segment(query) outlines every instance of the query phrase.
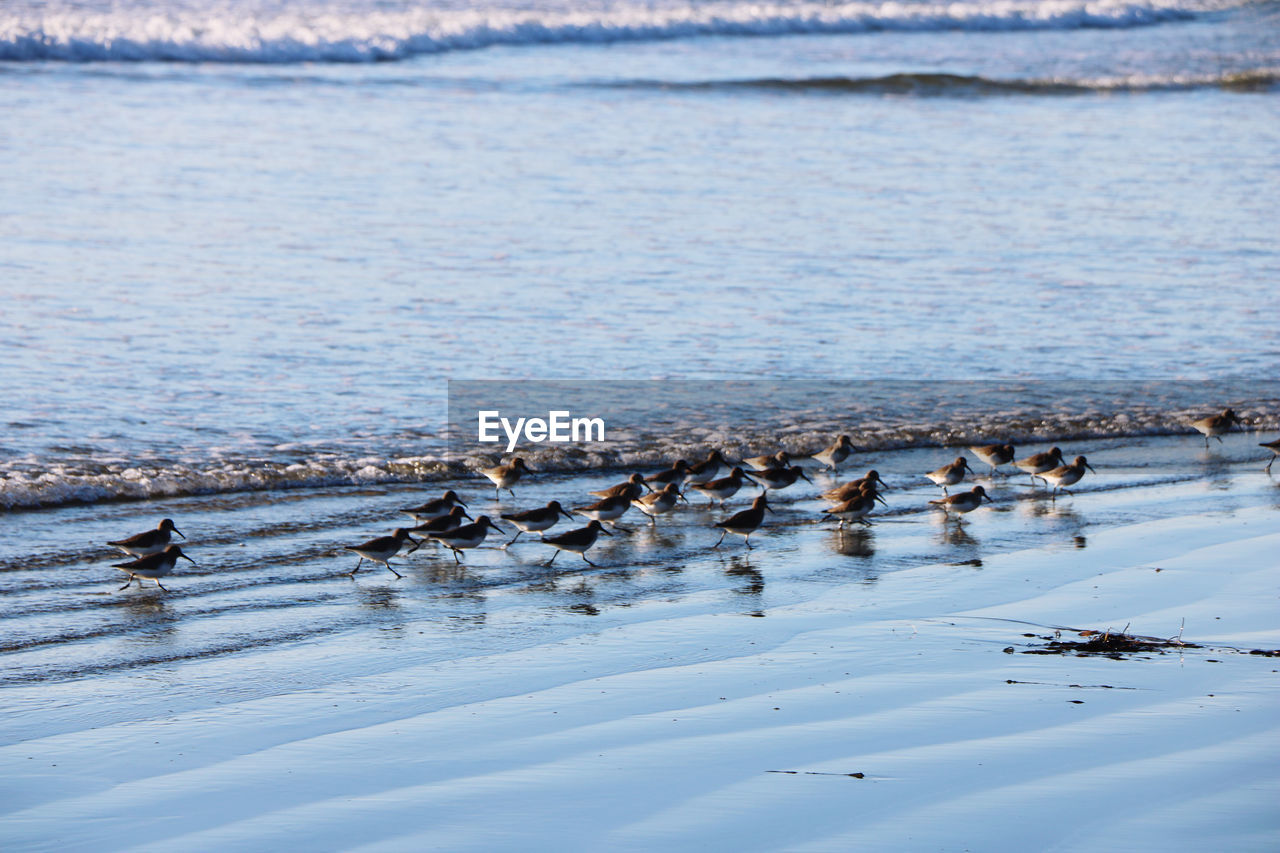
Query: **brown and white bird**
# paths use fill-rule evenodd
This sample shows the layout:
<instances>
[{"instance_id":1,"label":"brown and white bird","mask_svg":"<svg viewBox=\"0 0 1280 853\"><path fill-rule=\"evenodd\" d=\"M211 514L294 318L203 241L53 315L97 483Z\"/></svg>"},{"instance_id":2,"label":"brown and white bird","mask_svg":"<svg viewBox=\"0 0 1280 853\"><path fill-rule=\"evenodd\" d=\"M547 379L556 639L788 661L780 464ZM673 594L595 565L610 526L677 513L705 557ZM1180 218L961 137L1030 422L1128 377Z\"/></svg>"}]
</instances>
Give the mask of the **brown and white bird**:
<instances>
[{"instance_id":1,"label":"brown and white bird","mask_svg":"<svg viewBox=\"0 0 1280 853\"><path fill-rule=\"evenodd\" d=\"M822 493L823 498L834 503L841 503L859 495L865 482L873 485L877 492L882 489L889 490L887 484L881 479L876 470L871 469L864 477L849 481Z\"/></svg>"},{"instance_id":2,"label":"brown and white bird","mask_svg":"<svg viewBox=\"0 0 1280 853\"><path fill-rule=\"evenodd\" d=\"M679 490L679 486L675 483L669 483L662 489L632 500L632 506L642 513L650 517L651 523L656 525L656 516L668 513L675 507L677 502L684 499Z\"/></svg>"},{"instance_id":3,"label":"brown and white bird","mask_svg":"<svg viewBox=\"0 0 1280 853\"><path fill-rule=\"evenodd\" d=\"M452 550L456 563L461 563L460 556L463 550L475 548L484 542L490 529L505 534L503 530L491 521L488 516L482 515L474 522L449 531L434 534L430 537Z\"/></svg>"},{"instance_id":4,"label":"brown and white bird","mask_svg":"<svg viewBox=\"0 0 1280 853\"><path fill-rule=\"evenodd\" d=\"M867 486L860 494L823 511L826 514L839 519L839 529L843 529L846 522L858 522L870 527L870 523L865 517L874 509L876 501L880 500L874 491L874 486Z\"/></svg>"},{"instance_id":5,"label":"brown and white bird","mask_svg":"<svg viewBox=\"0 0 1280 853\"><path fill-rule=\"evenodd\" d=\"M1240 421L1232 409L1226 408L1219 414L1192 421L1190 425L1204 436L1206 450L1209 445L1209 438L1213 437L1222 442L1220 436Z\"/></svg>"},{"instance_id":6,"label":"brown and white bird","mask_svg":"<svg viewBox=\"0 0 1280 853\"><path fill-rule=\"evenodd\" d=\"M1266 472L1270 473L1272 464L1277 456L1280 456L1280 438L1270 442L1262 443L1259 446L1269 449L1273 453L1272 457L1268 462L1264 469Z\"/></svg>"},{"instance_id":7,"label":"brown and white bird","mask_svg":"<svg viewBox=\"0 0 1280 853\"><path fill-rule=\"evenodd\" d=\"M1015 455L1015 447L1010 444L994 444L982 446L972 446L968 449L983 462L991 466L991 475L995 474L999 466L1012 462Z\"/></svg>"},{"instance_id":8,"label":"brown and white bird","mask_svg":"<svg viewBox=\"0 0 1280 853\"><path fill-rule=\"evenodd\" d=\"M837 470L839 465L856 449L853 444L850 436L841 434L835 442L820 452L813 454L811 457L823 465L824 469Z\"/></svg>"},{"instance_id":9,"label":"brown and white bird","mask_svg":"<svg viewBox=\"0 0 1280 853\"><path fill-rule=\"evenodd\" d=\"M963 478L966 471L972 472L965 457L957 457L954 461L926 474L929 479L944 490L944 495L948 493L947 487L959 483Z\"/></svg>"},{"instance_id":10,"label":"brown and white bird","mask_svg":"<svg viewBox=\"0 0 1280 853\"><path fill-rule=\"evenodd\" d=\"M691 485L710 482L718 477L722 468L729 468L729 464L718 449L711 451L705 460L689 467L686 477L686 483Z\"/></svg>"},{"instance_id":11,"label":"brown and white bird","mask_svg":"<svg viewBox=\"0 0 1280 853\"><path fill-rule=\"evenodd\" d=\"M163 550L120 564L113 564L113 567L125 572L130 576L129 581L118 590L125 590L136 578L142 586L142 578L154 580L157 586L164 591L169 591L160 584L159 579L170 573L179 558L186 559L194 565L195 561L185 555L178 544L169 544Z\"/></svg>"},{"instance_id":12,"label":"brown and white bird","mask_svg":"<svg viewBox=\"0 0 1280 853\"><path fill-rule=\"evenodd\" d=\"M555 525L561 517L573 520L573 516L562 508L558 501L552 500L543 507L525 511L500 515L502 519L509 522L518 529L517 535L504 545L504 549L512 544L525 532L541 532L549 529Z\"/></svg>"},{"instance_id":13,"label":"brown and white bird","mask_svg":"<svg viewBox=\"0 0 1280 853\"><path fill-rule=\"evenodd\" d=\"M375 538L355 546L345 546L343 550L351 551L357 553L360 558L355 569L346 574L351 577L358 572L365 559L382 564L399 578L403 577L390 565L389 560L398 554L405 542L412 542L416 546L422 544L411 537L408 530L404 528L398 528L390 535Z\"/></svg>"},{"instance_id":14,"label":"brown and white bird","mask_svg":"<svg viewBox=\"0 0 1280 853\"><path fill-rule=\"evenodd\" d=\"M681 459L673 463L670 468L651 475L645 478L646 482L664 486L670 483L683 484L689 472L689 465L685 460Z\"/></svg>"},{"instance_id":15,"label":"brown and white bird","mask_svg":"<svg viewBox=\"0 0 1280 853\"><path fill-rule=\"evenodd\" d=\"M608 498L604 498L588 506L573 508L573 513L598 521L613 523L624 514L632 505L632 499L624 495Z\"/></svg>"},{"instance_id":16,"label":"brown and white bird","mask_svg":"<svg viewBox=\"0 0 1280 853\"><path fill-rule=\"evenodd\" d=\"M794 484L798 480L802 479L808 482L813 483L798 465L781 468L769 468L758 471L753 475L765 491L784 489Z\"/></svg>"},{"instance_id":17,"label":"brown and white bird","mask_svg":"<svg viewBox=\"0 0 1280 853\"><path fill-rule=\"evenodd\" d=\"M134 557L144 557L163 552L171 541L171 533L175 533L185 539L186 537L178 530L171 519L165 517L155 529L145 531L120 540L113 541L106 543Z\"/></svg>"},{"instance_id":18,"label":"brown and white bird","mask_svg":"<svg viewBox=\"0 0 1280 853\"><path fill-rule=\"evenodd\" d=\"M958 521L961 516L978 508L983 500L993 503L995 502L988 496L982 486L978 485L973 487L970 491L959 493L936 500L930 500L930 504L941 508L950 515L954 515Z\"/></svg>"},{"instance_id":19,"label":"brown and white bird","mask_svg":"<svg viewBox=\"0 0 1280 853\"><path fill-rule=\"evenodd\" d=\"M435 533L451 531L463 525L463 519L473 520L460 505L456 505L446 514L409 529L411 535L415 534L421 537L425 537L415 544L407 553L412 554L422 546Z\"/></svg>"},{"instance_id":20,"label":"brown and white bird","mask_svg":"<svg viewBox=\"0 0 1280 853\"><path fill-rule=\"evenodd\" d=\"M692 484L690 487L709 498L707 506L711 506L714 500L718 500L722 504L729 498L736 494L747 481L758 485L757 481L745 473L741 467L734 467L728 476L707 482Z\"/></svg>"},{"instance_id":21,"label":"brown and white bird","mask_svg":"<svg viewBox=\"0 0 1280 853\"><path fill-rule=\"evenodd\" d=\"M445 492L442 497L431 500L418 506L401 509L400 512L411 515L421 525L441 517L449 515L453 508L457 506L465 507L468 505L460 499L456 492L450 490Z\"/></svg>"},{"instance_id":22,"label":"brown and white bird","mask_svg":"<svg viewBox=\"0 0 1280 853\"><path fill-rule=\"evenodd\" d=\"M626 482L615 485L605 489L589 492L589 494L603 498L626 496L629 500L633 500L643 494L652 490L645 482L645 477L641 474L634 472Z\"/></svg>"},{"instance_id":23,"label":"brown and white bird","mask_svg":"<svg viewBox=\"0 0 1280 853\"><path fill-rule=\"evenodd\" d=\"M1039 453L1014 462L1014 466L1031 476L1033 485L1036 478L1043 480L1042 474L1064 464L1064 460L1060 449L1054 445L1050 450Z\"/></svg>"},{"instance_id":24,"label":"brown and white bird","mask_svg":"<svg viewBox=\"0 0 1280 853\"><path fill-rule=\"evenodd\" d=\"M517 456L509 463L487 468L481 469L481 473L495 484L495 499L500 498L501 491L505 489L514 497L514 493L511 488L521 477L525 473L531 472L522 458Z\"/></svg>"},{"instance_id":25,"label":"brown and white bird","mask_svg":"<svg viewBox=\"0 0 1280 853\"><path fill-rule=\"evenodd\" d=\"M603 527L599 521L593 519L586 527L572 530L550 537L543 536L541 541L552 546L557 549L546 565L550 566L561 551L566 551L579 554L587 564L597 568L597 565L588 559L585 554L595 543L600 534L611 536Z\"/></svg>"},{"instance_id":26,"label":"brown and white bird","mask_svg":"<svg viewBox=\"0 0 1280 853\"><path fill-rule=\"evenodd\" d=\"M781 450L771 455L764 455L748 458L743 460L745 464L758 471L773 468L785 468L790 466L792 461L790 455L785 451Z\"/></svg>"},{"instance_id":27,"label":"brown and white bird","mask_svg":"<svg viewBox=\"0 0 1280 853\"><path fill-rule=\"evenodd\" d=\"M767 506L767 496L762 493L755 498L750 508L736 513L723 521L717 523L713 526L722 530L721 537L712 548L719 548L722 541L727 533L743 536L747 549L752 549L749 540L749 536L758 529L763 522L765 512L774 512Z\"/></svg>"},{"instance_id":28,"label":"brown and white bird","mask_svg":"<svg viewBox=\"0 0 1280 853\"><path fill-rule=\"evenodd\" d=\"M1086 468L1096 473L1088 463L1084 456L1077 456L1071 465L1063 465L1046 472L1042 475L1045 480L1055 488L1053 493L1055 498L1058 491L1067 491L1066 487L1074 484L1081 479Z\"/></svg>"}]
</instances>

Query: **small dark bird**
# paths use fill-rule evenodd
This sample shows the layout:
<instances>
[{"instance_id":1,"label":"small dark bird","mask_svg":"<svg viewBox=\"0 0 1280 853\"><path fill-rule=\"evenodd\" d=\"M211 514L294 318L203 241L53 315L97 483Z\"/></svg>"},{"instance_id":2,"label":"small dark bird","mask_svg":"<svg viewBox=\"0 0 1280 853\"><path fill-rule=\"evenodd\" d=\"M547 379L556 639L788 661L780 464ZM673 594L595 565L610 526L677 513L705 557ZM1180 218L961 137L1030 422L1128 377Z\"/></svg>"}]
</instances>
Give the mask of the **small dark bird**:
<instances>
[{"instance_id":1,"label":"small dark bird","mask_svg":"<svg viewBox=\"0 0 1280 853\"><path fill-rule=\"evenodd\" d=\"M136 557L143 557L159 553L165 550L171 539L171 533L175 533L185 539L186 537L179 531L171 519L165 517L159 524L157 528L139 533L121 540L112 541L107 544Z\"/></svg>"},{"instance_id":2,"label":"small dark bird","mask_svg":"<svg viewBox=\"0 0 1280 853\"><path fill-rule=\"evenodd\" d=\"M576 529L551 537L542 537L541 541L552 546L557 549L546 565L550 566L554 562L560 551L567 551L579 554L588 565L599 567L585 556L585 552L593 546L601 533L607 536L613 535L607 532L598 520L592 519L586 527Z\"/></svg>"},{"instance_id":3,"label":"small dark bird","mask_svg":"<svg viewBox=\"0 0 1280 853\"><path fill-rule=\"evenodd\" d=\"M172 572L178 558L186 559L194 565L195 561L185 555L177 544L170 544L161 551L124 563L112 565L130 575L130 580L118 590L125 590L137 578L140 585L142 578L152 579L161 590L168 592L167 588L161 585L159 579Z\"/></svg>"},{"instance_id":4,"label":"small dark bird","mask_svg":"<svg viewBox=\"0 0 1280 853\"><path fill-rule=\"evenodd\" d=\"M374 538L356 546L345 546L343 550L351 551L357 553L360 558L355 569L346 574L351 577L358 572L365 559L382 564L399 578L403 577L390 565L389 560L397 555L406 541L411 542L416 546L422 544L410 536L409 531L403 528L397 528L391 535Z\"/></svg>"},{"instance_id":5,"label":"small dark bird","mask_svg":"<svg viewBox=\"0 0 1280 853\"><path fill-rule=\"evenodd\" d=\"M750 508L737 513L722 522L718 522L714 526L722 529L721 537L713 547L718 549L727 532L743 536L747 549L753 549L749 542L749 536L762 524L765 511L774 512L768 507L766 495L762 493L755 498Z\"/></svg>"},{"instance_id":6,"label":"small dark bird","mask_svg":"<svg viewBox=\"0 0 1280 853\"><path fill-rule=\"evenodd\" d=\"M549 529L555 525L561 517L573 520L573 516L562 508L560 502L552 500L546 506L530 510L502 515L501 518L509 522L518 529L516 536L504 545L504 549L515 542L523 532L539 532Z\"/></svg>"}]
</instances>

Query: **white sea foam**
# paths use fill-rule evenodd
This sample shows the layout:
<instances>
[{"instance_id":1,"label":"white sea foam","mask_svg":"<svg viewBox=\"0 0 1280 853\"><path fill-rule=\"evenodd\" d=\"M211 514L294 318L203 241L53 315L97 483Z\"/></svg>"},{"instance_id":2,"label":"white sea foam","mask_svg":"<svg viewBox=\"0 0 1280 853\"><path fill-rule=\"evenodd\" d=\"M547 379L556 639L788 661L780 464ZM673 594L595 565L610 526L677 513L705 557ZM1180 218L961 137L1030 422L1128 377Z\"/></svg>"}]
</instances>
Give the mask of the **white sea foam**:
<instances>
[{"instance_id":1,"label":"white sea foam","mask_svg":"<svg viewBox=\"0 0 1280 853\"><path fill-rule=\"evenodd\" d=\"M1220 0L1000 0L996 2L752 3L627 4L586 9L420 8L365 12L326 6L282 10L278 7L228 6L211 10L117 7L99 13L60 7L0 12L0 60L225 62L232 63L358 62L400 60L418 55L495 46L654 40L712 36L769 36L793 34L963 30L998 31L1136 27L1189 19L1224 6Z\"/></svg>"}]
</instances>

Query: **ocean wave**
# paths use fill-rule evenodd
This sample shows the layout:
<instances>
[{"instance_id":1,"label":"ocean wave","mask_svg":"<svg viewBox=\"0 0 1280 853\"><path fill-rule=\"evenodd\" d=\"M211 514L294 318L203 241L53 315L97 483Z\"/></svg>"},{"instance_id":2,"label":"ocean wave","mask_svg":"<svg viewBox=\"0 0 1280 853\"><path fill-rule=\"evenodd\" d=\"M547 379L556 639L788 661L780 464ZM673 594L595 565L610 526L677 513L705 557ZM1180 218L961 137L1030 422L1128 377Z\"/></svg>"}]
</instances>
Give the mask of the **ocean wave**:
<instances>
[{"instance_id":1,"label":"ocean wave","mask_svg":"<svg viewBox=\"0 0 1280 853\"><path fill-rule=\"evenodd\" d=\"M1201 89L1220 89L1243 92L1269 92L1280 85L1280 68L1262 68L1228 74L1201 76L1180 75L1164 77L1144 76L1090 79L1003 79L942 73L901 73L881 76L859 77L760 78L752 79L688 81L638 80L598 84L610 88L660 89L667 91L767 91L807 93L894 95L925 97L967 97L1010 95L1076 95L1187 91Z\"/></svg>"},{"instance_id":2,"label":"ocean wave","mask_svg":"<svg viewBox=\"0 0 1280 853\"><path fill-rule=\"evenodd\" d=\"M522 445L516 450L538 474L566 474L587 471L659 470L677 458L698 459L716 447L732 458L743 458L784 449L799 458L820 450L839 432L850 432L860 454L878 454L924 447L963 447L978 443L1009 442L1019 446L1195 433L1188 422L1205 414L1206 410L1129 407L1120 413L1084 406L1072 411L949 412L945 420L927 419L899 422L893 417L863 417L855 427L837 417L797 419L787 414L765 409L752 423L719 423L716 418L694 417L612 430L604 444ZM474 471L498 461L498 454L476 452L477 445L457 445L397 454L346 456L330 453L288 462L249 457L233 460L140 463L64 460L50 467L29 459L0 465L0 507L11 510L240 492L438 482L473 477L480 491L490 488ZM1273 433L1280 425L1280 399L1268 398L1234 403L1244 429Z\"/></svg>"},{"instance_id":3,"label":"ocean wave","mask_svg":"<svg viewBox=\"0 0 1280 853\"><path fill-rule=\"evenodd\" d=\"M402 60L419 55L498 46L661 40L709 36L772 36L796 34L847 34L883 31L1003 31L1138 27L1188 19L1240 4L1218 0L987 0L983 2L717 3L614 5L588 10L432 9L354 12L337 7L293 10L222 7L214 11L119 7L103 13L55 7L44 11L0 11L0 61L286 63L316 62L349 63Z\"/></svg>"}]
</instances>

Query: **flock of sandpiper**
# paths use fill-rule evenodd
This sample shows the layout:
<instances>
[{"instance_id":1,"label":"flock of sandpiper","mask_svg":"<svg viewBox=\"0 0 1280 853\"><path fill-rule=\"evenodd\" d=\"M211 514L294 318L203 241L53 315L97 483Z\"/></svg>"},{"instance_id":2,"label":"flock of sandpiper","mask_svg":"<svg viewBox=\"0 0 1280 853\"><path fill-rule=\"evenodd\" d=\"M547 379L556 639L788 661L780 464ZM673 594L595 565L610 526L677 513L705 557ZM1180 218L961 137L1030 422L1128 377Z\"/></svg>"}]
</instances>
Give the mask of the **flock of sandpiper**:
<instances>
[{"instance_id":1,"label":"flock of sandpiper","mask_svg":"<svg viewBox=\"0 0 1280 853\"><path fill-rule=\"evenodd\" d=\"M542 507L499 515L518 532L503 548L513 545L524 533L544 533L564 518L574 520L574 514L589 519L587 526L539 539L556 549L547 565L551 565L562 550L574 553L593 566L586 554L601 535L612 536L605 525L618 530L616 523L632 507L649 518L651 524L687 500L685 492L691 489L722 505L749 482L761 487L750 507L713 524L722 533L713 547L719 547L728 533L741 536L750 550L750 537L763 523L769 511L767 492L784 489L801 480L813 482L786 451L742 460L742 465L733 465L716 449L704 461L691 465L682 459L652 475L632 474L625 482L591 493L598 501L567 510L554 499ZM345 549L360 556L349 577L357 573L365 560L381 564L400 578L390 561L408 544L410 554L430 540L449 549L458 563L464 551L481 546L490 531L508 533L485 514L473 520L459 496L452 489L439 498L401 511L413 517L417 524ZM171 538L173 533L186 538L167 517L156 528L108 544L136 558L113 566L130 576L122 589L148 578L164 591L159 579L170 573L180 558L194 563ZM1094 471L1083 455L1068 464L1057 447L1015 461L1015 448L1007 443L968 448L994 474L1007 463L1053 488L1053 497L1081 480L1086 470ZM824 491L821 495L833 505L822 513L838 521L841 530L846 523L870 524L867 517L888 487L873 469L864 476ZM973 471L965 456L924 475L943 490L944 497L929 502L957 520L991 499L980 484L965 492L950 494L948 490ZM495 485L495 500L505 490L514 497L512 487L530 470L520 456L507 463L479 471ZM844 435L811 458L832 473L856 450L849 435ZM1239 421L1231 408L1191 423L1206 439L1218 438ZM1260 444L1274 454L1265 469L1268 473L1280 449L1279 439Z\"/></svg>"}]
</instances>

